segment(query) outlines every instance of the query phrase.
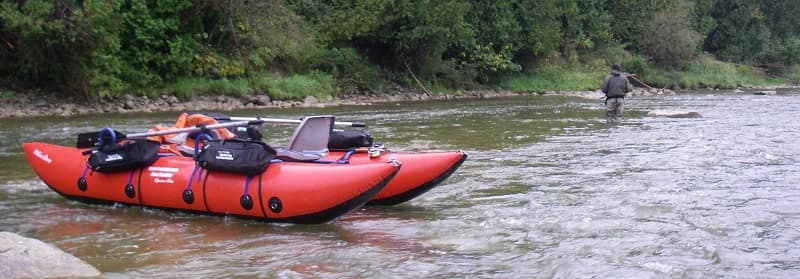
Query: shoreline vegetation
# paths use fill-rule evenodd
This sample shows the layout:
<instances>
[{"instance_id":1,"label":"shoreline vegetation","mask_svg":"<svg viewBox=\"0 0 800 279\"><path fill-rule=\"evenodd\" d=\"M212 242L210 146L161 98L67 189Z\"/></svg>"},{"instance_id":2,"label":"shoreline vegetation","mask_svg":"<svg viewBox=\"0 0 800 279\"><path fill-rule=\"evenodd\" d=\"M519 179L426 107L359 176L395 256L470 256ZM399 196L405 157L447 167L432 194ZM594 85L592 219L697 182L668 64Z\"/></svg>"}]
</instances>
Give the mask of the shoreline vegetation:
<instances>
[{"instance_id":1,"label":"shoreline vegetation","mask_svg":"<svg viewBox=\"0 0 800 279\"><path fill-rule=\"evenodd\" d=\"M506 77L494 88L459 90L434 86L429 88L420 82L414 87L406 87L396 84L389 89L351 93L337 93L336 81L329 79L299 75L291 77L276 78L269 74L255 81L251 79L227 80L194 79L182 81L164 89L153 91L163 93L133 94L90 100L83 100L54 93L33 91L17 92L0 86L0 117L70 116L109 113L142 113L176 111L225 111L268 108L323 107L346 105L370 105L375 103L441 100L473 98L478 99L526 95L555 95L587 98L600 100L604 95L598 90L602 80L608 73L605 68L576 65L572 68L561 65L555 65L543 68L532 74ZM708 57L704 57L691 63L683 70L643 69L644 76L636 74L628 77L636 87L630 96L670 95L689 90L726 90L746 92L774 91L778 89L799 88L797 82L800 72L794 68L779 75L770 74L764 69L718 61Z\"/></svg>"},{"instance_id":2,"label":"shoreline vegetation","mask_svg":"<svg viewBox=\"0 0 800 279\"><path fill-rule=\"evenodd\" d=\"M125 95L121 98L103 102L79 102L68 100L56 99L52 96L37 94L28 94L12 97L0 94L0 118L33 117L51 116L60 117L109 113L138 113L200 111L228 111L254 109L287 108L320 108L345 105L366 106L377 103L469 99L484 99L517 96L561 96L594 99L600 104L604 94L598 90L579 90L563 91L547 90L543 92L499 90L476 90L451 92L447 94L433 94L419 90L402 90L381 94L358 94L344 95L333 99L321 100L309 95L302 100L271 100L265 93L237 97L222 95L206 95L194 97L189 100L181 101L173 95L162 95L155 97ZM772 84L757 86L746 86L734 88L703 88L694 90L728 90L735 93L742 93L766 95L773 95L782 90L799 89L800 85L794 84ZM655 96L680 94L681 90L676 91L666 88L654 88L636 87L628 96Z\"/></svg>"},{"instance_id":3,"label":"shoreline vegetation","mask_svg":"<svg viewBox=\"0 0 800 279\"><path fill-rule=\"evenodd\" d=\"M471 98L478 99L526 95L555 95L587 98L600 100L604 96L598 89L608 71L600 67L593 69L585 65L577 65L572 68L557 65L543 68L531 75L518 75L507 77L495 88L461 90L439 87L427 87L420 82L410 88L395 84L391 89L353 93L338 93L335 80L303 75L279 78L268 74L256 81L243 79L226 80L193 79L177 83L156 93L142 94L125 94L121 96L89 100L63 96L57 93L32 91L18 92L0 86L0 117L70 116L109 113L142 113L176 111L225 111L268 108L323 107L346 105L370 105L374 103L442 100ZM768 74L765 69L717 61L707 56L687 65L686 70L663 70L648 68L643 70L646 76L635 74L628 76L636 87L630 96L670 95L689 90L726 90L746 92L774 91L778 89L799 88L795 77L800 75L800 70L783 71L781 76Z\"/></svg>"},{"instance_id":4,"label":"shoreline vegetation","mask_svg":"<svg viewBox=\"0 0 800 279\"><path fill-rule=\"evenodd\" d=\"M595 0L421 1L305 1L301 0L227 1L169 0L80 1L25 0L0 3L0 117L50 115L67 116L94 113L117 113L193 109L216 110L325 106L345 104L363 105L376 102L488 97L527 94L593 95L614 62L633 74L646 95L691 89L725 89L775 87L800 82L800 31L796 14L800 14L800 2L793 0L728 1L724 0L630 1Z\"/></svg>"}]
</instances>

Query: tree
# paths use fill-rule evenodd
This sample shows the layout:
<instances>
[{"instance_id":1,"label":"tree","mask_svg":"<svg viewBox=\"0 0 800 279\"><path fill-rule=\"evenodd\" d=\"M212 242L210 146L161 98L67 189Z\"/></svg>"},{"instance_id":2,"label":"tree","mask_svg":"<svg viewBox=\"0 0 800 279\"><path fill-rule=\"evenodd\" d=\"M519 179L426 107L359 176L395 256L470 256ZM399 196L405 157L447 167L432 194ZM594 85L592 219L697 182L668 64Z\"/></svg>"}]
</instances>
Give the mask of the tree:
<instances>
[{"instance_id":1,"label":"tree","mask_svg":"<svg viewBox=\"0 0 800 279\"><path fill-rule=\"evenodd\" d=\"M605 9L605 0L573 0L571 1L560 1L562 14L561 19L561 30L564 36L563 43L562 52L566 54L573 50L592 49L601 46L609 45L613 40L611 34L610 23L610 16Z\"/></svg>"},{"instance_id":2,"label":"tree","mask_svg":"<svg viewBox=\"0 0 800 279\"><path fill-rule=\"evenodd\" d=\"M192 29L197 27L191 21L202 19L188 16L194 8L194 3L190 0L126 0L123 5L120 12L121 22L119 33L121 44L120 54L126 63L126 69L122 74L125 81L140 86L144 86L150 83L158 83L190 74L192 70L192 61L199 52L201 45L198 38L202 30Z\"/></svg>"},{"instance_id":3,"label":"tree","mask_svg":"<svg viewBox=\"0 0 800 279\"><path fill-rule=\"evenodd\" d=\"M648 1L638 0L608 0L608 10L611 15L611 25L612 35L621 43L627 46L629 50L637 52L641 50L641 43L640 41L643 36L645 26L641 21L651 18L654 13L660 8L664 6L664 2L669 0Z\"/></svg>"},{"instance_id":4,"label":"tree","mask_svg":"<svg viewBox=\"0 0 800 279\"><path fill-rule=\"evenodd\" d=\"M35 87L66 91L86 99L91 98L92 92L106 92L110 90L118 90L122 85L116 75L119 64L119 58L115 56L119 43L113 34L116 23L113 16L119 7L115 2L107 3L100 1L50 1L33 0L25 1L0 3L0 61L0 75L14 77L19 81Z\"/></svg>"},{"instance_id":5,"label":"tree","mask_svg":"<svg viewBox=\"0 0 800 279\"><path fill-rule=\"evenodd\" d=\"M447 50L462 47L473 34L473 30L464 18L471 5L463 1L453 0L437 1L433 0L413 1L335 0L315 3L310 7L300 8L296 2L293 6L300 14L310 17L308 21L317 22L318 33L329 48L355 48L372 62L389 69L405 71L407 65L423 78L433 79L454 72L459 65L453 61L457 55L446 55Z\"/></svg>"},{"instance_id":6,"label":"tree","mask_svg":"<svg viewBox=\"0 0 800 279\"><path fill-rule=\"evenodd\" d=\"M479 72L478 77L483 82L488 82L499 74L519 71L522 67L512 61L514 54L524 45L520 37L522 33L522 27L517 20L513 1L501 1L479 0L474 1L466 17L469 24L474 31L474 35L470 38L465 38L464 42L457 51L462 64L475 69Z\"/></svg>"},{"instance_id":7,"label":"tree","mask_svg":"<svg viewBox=\"0 0 800 279\"><path fill-rule=\"evenodd\" d=\"M563 38L560 21L562 13L555 0L518 0L515 4L516 16L517 20L522 27L520 38L522 45L520 49L515 55L515 62L522 65L524 70L531 70L534 68L538 58L553 53L557 53L562 44Z\"/></svg>"},{"instance_id":8,"label":"tree","mask_svg":"<svg viewBox=\"0 0 800 279\"><path fill-rule=\"evenodd\" d=\"M640 40L642 51L654 60L657 64L670 67L676 67L680 66L694 58L698 53L698 48L702 40L702 36L692 29L691 13L693 10L693 3L686 1L681 1L655 13L650 21L644 27L644 34Z\"/></svg>"},{"instance_id":9,"label":"tree","mask_svg":"<svg viewBox=\"0 0 800 279\"><path fill-rule=\"evenodd\" d=\"M771 31L773 37L769 40L768 49L761 63L778 64L795 65L800 63L800 46L798 43L800 40L800 30L796 27L800 25L800 17L796 16L800 13L800 1L772 0L762 0L761 9L765 15L765 23Z\"/></svg>"},{"instance_id":10,"label":"tree","mask_svg":"<svg viewBox=\"0 0 800 279\"><path fill-rule=\"evenodd\" d=\"M760 60L766 53L771 35L770 31L765 23L766 16L761 9L757 0L730 0L717 2L712 13L718 24L707 37L704 48L714 53L722 60L741 63L753 63Z\"/></svg>"},{"instance_id":11,"label":"tree","mask_svg":"<svg viewBox=\"0 0 800 279\"><path fill-rule=\"evenodd\" d=\"M692 21L692 25L694 30L701 34L707 34L716 27L716 21L712 15L712 11L715 5L718 0L693 0L694 6L691 17Z\"/></svg>"}]
</instances>

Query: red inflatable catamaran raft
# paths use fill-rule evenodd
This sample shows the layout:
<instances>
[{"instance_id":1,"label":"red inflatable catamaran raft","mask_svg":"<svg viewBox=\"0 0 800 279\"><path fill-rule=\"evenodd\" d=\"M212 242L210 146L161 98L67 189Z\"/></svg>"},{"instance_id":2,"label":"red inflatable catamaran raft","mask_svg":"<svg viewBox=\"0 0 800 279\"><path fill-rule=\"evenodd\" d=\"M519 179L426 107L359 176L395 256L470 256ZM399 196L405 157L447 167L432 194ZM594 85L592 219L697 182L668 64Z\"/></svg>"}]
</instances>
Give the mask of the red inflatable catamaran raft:
<instances>
[{"instance_id":1,"label":"red inflatable catamaran raft","mask_svg":"<svg viewBox=\"0 0 800 279\"><path fill-rule=\"evenodd\" d=\"M87 166L88 156L85 149L35 142L22 144L26 159L35 172L51 189L68 198L93 203L114 203L215 214L241 216L273 222L306 223L325 223L358 208L369 201L390 182L400 169L400 163L390 160L368 164L326 164L274 161L261 173L253 175L215 171L198 168L193 158L171 154L161 154L152 164L139 168L117 172L95 172Z\"/></svg>"},{"instance_id":2,"label":"red inflatable catamaran raft","mask_svg":"<svg viewBox=\"0 0 800 279\"><path fill-rule=\"evenodd\" d=\"M402 163L403 167L387 186L374 196L368 204L379 205L396 205L410 200L428 191L452 175L462 164L467 158L467 154L461 150L447 151L405 152L388 151L384 148L359 147L357 148L329 150L329 135L334 125L341 126L364 127L364 124L349 122L334 121L333 117L320 116L308 117L302 120L281 119L258 117L230 117L224 116L215 118L216 120L231 121L261 121L265 123L289 125L298 125L286 149L313 154L319 154L315 157L310 155L309 162L314 160L356 165L368 164L392 160L396 160ZM311 127L309 120L318 120L322 124L317 127ZM303 148L294 147L298 141Z\"/></svg>"},{"instance_id":3,"label":"red inflatable catamaran raft","mask_svg":"<svg viewBox=\"0 0 800 279\"><path fill-rule=\"evenodd\" d=\"M51 189L68 198L86 202L117 203L150 207L249 217L275 222L306 223L325 223L358 208L367 202L388 183L401 167L396 164L386 162L373 164L347 165L285 162L273 163L262 174L252 177L247 181L248 175L204 170L200 169L192 178L195 162L191 157L171 156L161 157L150 166L125 172L107 173L94 172L86 167L87 155L80 149L43 143L34 142L22 144L26 159L35 172ZM85 186L81 187L77 181L82 177L86 180ZM186 190L190 190L193 197L185 198Z\"/></svg>"}]
</instances>

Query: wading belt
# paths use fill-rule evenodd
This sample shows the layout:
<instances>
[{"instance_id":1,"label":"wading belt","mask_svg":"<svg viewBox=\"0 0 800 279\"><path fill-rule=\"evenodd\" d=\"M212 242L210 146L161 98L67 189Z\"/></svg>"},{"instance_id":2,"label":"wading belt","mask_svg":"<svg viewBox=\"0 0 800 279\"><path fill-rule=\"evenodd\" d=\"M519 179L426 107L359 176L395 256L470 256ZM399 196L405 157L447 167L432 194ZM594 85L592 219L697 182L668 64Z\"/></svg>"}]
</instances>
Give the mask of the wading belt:
<instances>
[{"instance_id":1,"label":"wading belt","mask_svg":"<svg viewBox=\"0 0 800 279\"><path fill-rule=\"evenodd\" d=\"M624 96L620 96L610 97L606 96L604 102L606 106L607 104L608 99L616 98L620 98L624 99Z\"/></svg>"}]
</instances>

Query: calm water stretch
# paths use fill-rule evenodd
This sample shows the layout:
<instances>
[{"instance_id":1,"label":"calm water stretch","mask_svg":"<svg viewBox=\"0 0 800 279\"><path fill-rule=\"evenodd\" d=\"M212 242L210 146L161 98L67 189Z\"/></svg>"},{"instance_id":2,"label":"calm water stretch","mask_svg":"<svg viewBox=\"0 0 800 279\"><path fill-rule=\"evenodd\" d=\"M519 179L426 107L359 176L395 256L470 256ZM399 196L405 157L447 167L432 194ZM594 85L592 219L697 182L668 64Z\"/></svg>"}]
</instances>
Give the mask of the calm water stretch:
<instances>
[{"instance_id":1,"label":"calm water stretch","mask_svg":"<svg viewBox=\"0 0 800 279\"><path fill-rule=\"evenodd\" d=\"M125 132L141 132L157 123L172 124L177 113L58 118L0 119L0 228L51 243L99 268L107 278L186 278L209 277L334 278L796 278L800 275L800 147L800 93L787 91L772 97L722 92L698 92L666 97L629 97L623 125L605 126L601 101L555 97L526 97L417 103L390 103L367 107L229 112L235 116L265 116L297 119L303 115L335 114L338 120L366 122L373 136L394 150L465 150L470 156L459 171L433 190L407 203L392 207L367 207L324 225L287 225L122 206L88 205L67 200L47 188L29 169L21 153L20 143L33 140L73 145L77 133L97 130L108 125ZM698 111L703 118L685 119L645 117L646 110L671 109ZM270 144L284 145L290 133L289 127L266 126Z\"/></svg>"}]
</instances>

